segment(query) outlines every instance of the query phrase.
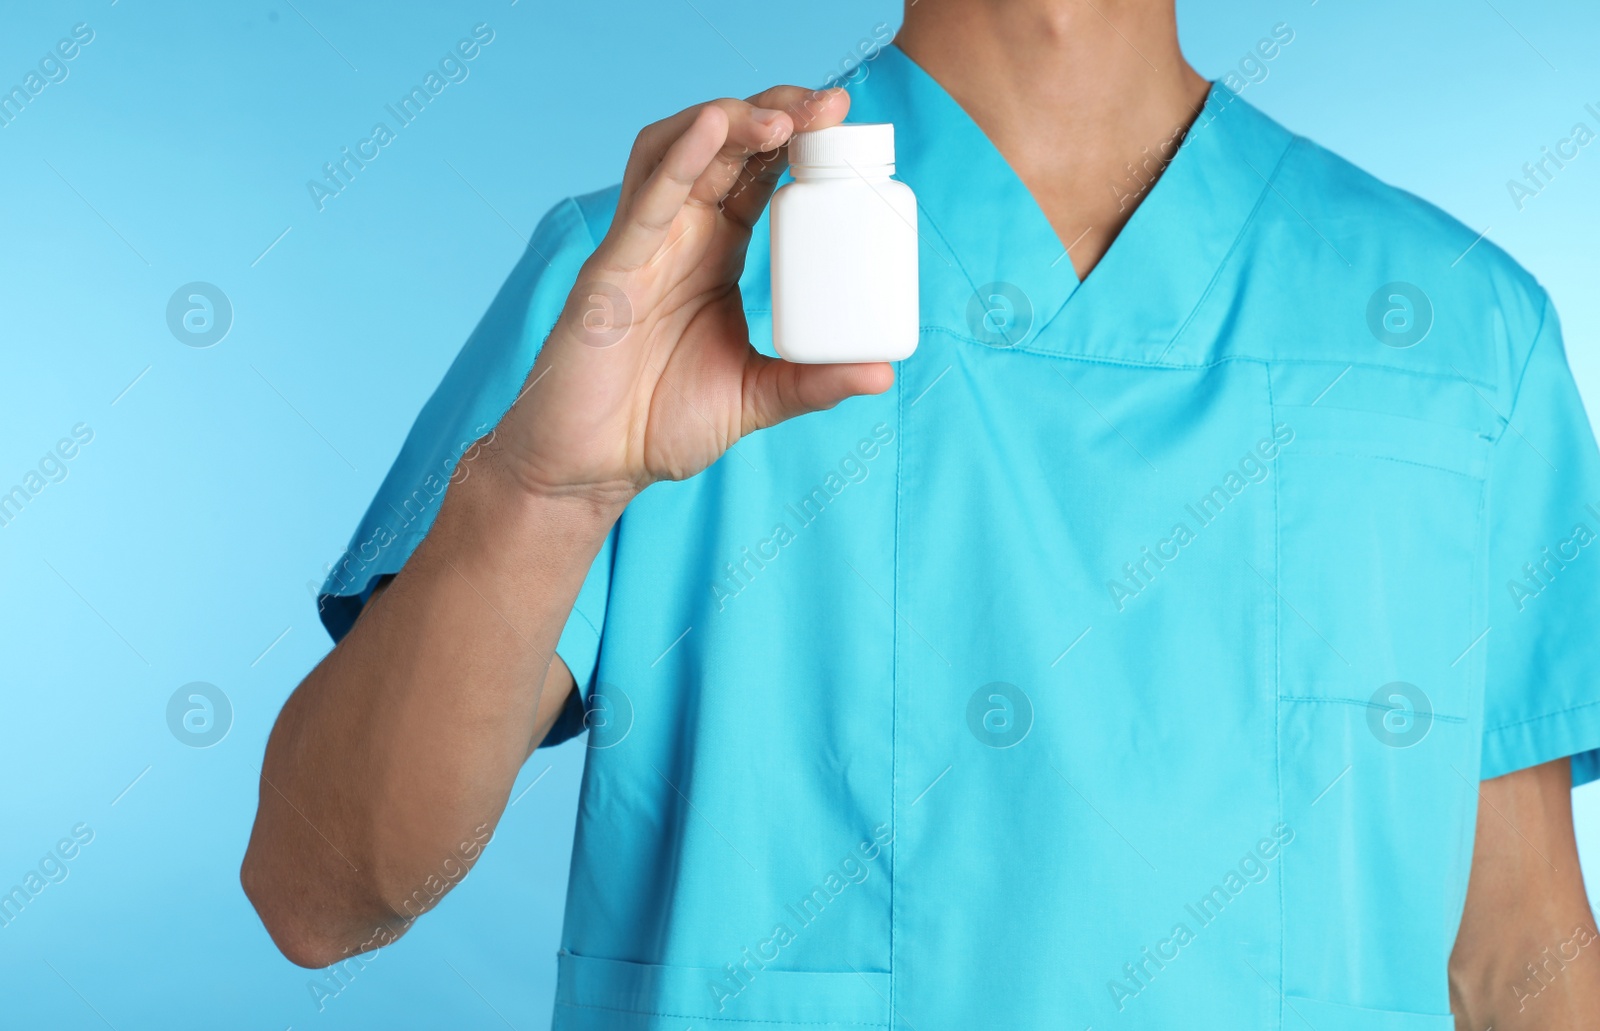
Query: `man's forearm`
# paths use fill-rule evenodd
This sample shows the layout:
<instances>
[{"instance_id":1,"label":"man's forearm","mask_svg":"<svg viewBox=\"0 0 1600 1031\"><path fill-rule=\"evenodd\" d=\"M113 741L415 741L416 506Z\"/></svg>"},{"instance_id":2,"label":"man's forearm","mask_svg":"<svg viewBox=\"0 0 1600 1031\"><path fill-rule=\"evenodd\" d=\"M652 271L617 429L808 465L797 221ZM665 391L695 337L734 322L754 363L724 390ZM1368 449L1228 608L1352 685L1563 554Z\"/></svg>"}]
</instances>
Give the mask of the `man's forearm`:
<instances>
[{"instance_id":1,"label":"man's forearm","mask_svg":"<svg viewBox=\"0 0 1600 1031\"><path fill-rule=\"evenodd\" d=\"M1600 942L1586 897L1572 823L1570 765L1563 759L1498 777L1481 784L1474 857L1463 918L1449 966L1452 1006L1460 1031L1577 1031L1592 1028L1600 1008Z\"/></svg>"},{"instance_id":2,"label":"man's forearm","mask_svg":"<svg viewBox=\"0 0 1600 1031\"><path fill-rule=\"evenodd\" d=\"M1541 939L1519 936L1506 943L1500 961L1469 972L1457 972L1452 979L1452 994L1456 1004L1459 1030L1466 1031L1546 1031L1590 1028L1600 1012L1600 937L1592 914L1586 913L1564 923L1552 920L1549 934ZM1507 927L1508 937L1515 929Z\"/></svg>"},{"instance_id":3,"label":"man's forearm","mask_svg":"<svg viewBox=\"0 0 1600 1031\"><path fill-rule=\"evenodd\" d=\"M581 582L621 507L584 496L534 497L498 472L493 451L484 453L468 476L451 487L432 531L393 582L286 703L269 741L262 773L259 810L241 876L246 890L280 948L295 962L316 966L393 939L417 914L409 900L422 888L458 881L501 813L522 762L559 713L561 698L540 698L556 643Z\"/></svg>"}]
</instances>

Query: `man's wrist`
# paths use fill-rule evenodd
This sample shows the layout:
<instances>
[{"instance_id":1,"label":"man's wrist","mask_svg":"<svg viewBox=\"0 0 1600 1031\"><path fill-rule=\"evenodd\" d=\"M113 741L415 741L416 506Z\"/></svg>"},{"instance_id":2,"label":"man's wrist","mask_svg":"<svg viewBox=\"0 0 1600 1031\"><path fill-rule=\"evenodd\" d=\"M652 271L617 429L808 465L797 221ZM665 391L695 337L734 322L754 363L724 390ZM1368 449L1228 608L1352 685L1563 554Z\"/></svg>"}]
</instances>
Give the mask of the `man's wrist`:
<instances>
[{"instance_id":1,"label":"man's wrist","mask_svg":"<svg viewBox=\"0 0 1600 1031\"><path fill-rule=\"evenodd\" d=\"M521 478L514 475L500 453L489 449L480 455L471 472L452 485L448 494L456 497L469 534L482 540L491 540L514 546L516 541L528 535L544 548L584 557L585 562L595 554L636 491L620 486L613 488L530 489Z\"/></svg>"}]
</instances>

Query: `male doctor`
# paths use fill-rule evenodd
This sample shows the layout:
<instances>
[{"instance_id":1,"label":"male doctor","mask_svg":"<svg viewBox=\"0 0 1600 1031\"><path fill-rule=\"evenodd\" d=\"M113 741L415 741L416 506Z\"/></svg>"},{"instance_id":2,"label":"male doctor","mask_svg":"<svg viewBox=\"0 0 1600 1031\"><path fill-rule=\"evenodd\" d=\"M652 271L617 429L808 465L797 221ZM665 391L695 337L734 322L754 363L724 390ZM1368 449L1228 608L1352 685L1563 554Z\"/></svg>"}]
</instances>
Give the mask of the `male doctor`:
<instances>
[{"instance_id":1,"label":"male doctor","mask_svg":"<svg viewBox=\"0 0 1600 1031\"><path fill-rule=\"evenodd\" d=\"M837 91L784 87L692 107L641 131L619 186L559 203L429 403L325 590L323 618L340 643L290 697L270 739L243 884L275 941L292 961L315 967L394 941L479 855L531 750L589 729L554 1017L558 1029L1093 1028L1366 1030L1592 1028L1600 1011L1600 947L1578 867L1569 791L1600 774L1600 554L1600 461L1547 296L1526 271L1466 227L1288 131L1183 61L1170 0L943 0L907 5L902 31ZM766 209L789 137L849 118L896 125L898 174L919 196L922 336L903 363L799 366L772 357ZM1263 61L1292 34L1281 28L1260 41Z\"/></svg>"}]
</instances>

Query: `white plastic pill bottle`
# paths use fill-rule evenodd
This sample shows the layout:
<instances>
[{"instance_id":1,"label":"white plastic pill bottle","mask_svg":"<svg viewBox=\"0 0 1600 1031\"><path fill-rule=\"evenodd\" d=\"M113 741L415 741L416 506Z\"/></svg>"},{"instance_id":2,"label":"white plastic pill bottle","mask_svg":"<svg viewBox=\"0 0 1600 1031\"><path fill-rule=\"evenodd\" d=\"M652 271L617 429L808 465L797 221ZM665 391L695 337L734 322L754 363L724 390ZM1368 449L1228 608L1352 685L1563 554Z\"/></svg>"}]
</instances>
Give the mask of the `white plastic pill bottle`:
<instances>
[{"instance_id":1,"label":"white plastic pill bottle","mask_svg":"<svg viewBox=\"0 0 1600 1031\"><path fill-rule=\"evenodd\" d=\"M889 123L846 124L795 135L788 146L793 180L775 192L770 211L773 338L776 352L786 360L803 363L844 363L903 360L917 347L919 322L917 205L912 189L895 179L893 124Z\"/></svg>"}]
</instances>

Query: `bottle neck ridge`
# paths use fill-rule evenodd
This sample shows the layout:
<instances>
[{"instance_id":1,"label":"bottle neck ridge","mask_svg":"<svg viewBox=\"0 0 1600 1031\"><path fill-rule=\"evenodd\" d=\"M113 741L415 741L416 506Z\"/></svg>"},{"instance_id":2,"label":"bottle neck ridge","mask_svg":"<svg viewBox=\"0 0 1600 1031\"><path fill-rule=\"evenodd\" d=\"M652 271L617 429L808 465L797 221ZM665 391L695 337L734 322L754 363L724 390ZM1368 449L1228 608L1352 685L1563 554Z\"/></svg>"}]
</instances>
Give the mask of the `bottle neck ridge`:
<instances>
[{"instance_id":1,"label":"bottle neck ridge","mask_svg":"<svg viewBox=\"0 0 1600 1031\"><path fill-rule=\"evenodd\" d=\"M896 166L892 163L849 166L845 165L793 165L790 170L795 181L809 181L839 179L851 179L882 180L892 178Z\"/></svg>"}]
</instances>

